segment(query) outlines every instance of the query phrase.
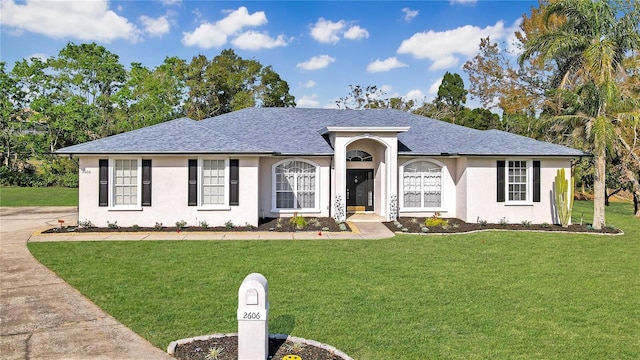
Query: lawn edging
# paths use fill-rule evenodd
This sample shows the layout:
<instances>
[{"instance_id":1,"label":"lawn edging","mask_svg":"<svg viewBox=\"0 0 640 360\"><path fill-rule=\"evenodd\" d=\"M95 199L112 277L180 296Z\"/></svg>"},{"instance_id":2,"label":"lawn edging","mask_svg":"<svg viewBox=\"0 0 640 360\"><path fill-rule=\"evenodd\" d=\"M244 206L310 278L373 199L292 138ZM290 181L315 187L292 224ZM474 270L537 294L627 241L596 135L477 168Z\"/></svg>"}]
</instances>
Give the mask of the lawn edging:
<instances>
[{"instance_id":1,"label":"lawn edging","mask_svg":"<svg viewBox=\"0 0 640 360\"><path fill-rule=\"evenodd\" d=\"M319 348L330 352L334 355L344 360L354 360L352 358L342 351L330 345L321 343L314 340L310 340L285 334L269 334L269 339L273 339L289 341ZM175 356L175 351L178 346L188 344L195 341L205 341L213 339L218 339L228 337L238 336L238 333L220 333L218 334L205 335L189 338L180 339L170 342L167 348L167 353L172 356Z\"/></svg>"}]
</instances>

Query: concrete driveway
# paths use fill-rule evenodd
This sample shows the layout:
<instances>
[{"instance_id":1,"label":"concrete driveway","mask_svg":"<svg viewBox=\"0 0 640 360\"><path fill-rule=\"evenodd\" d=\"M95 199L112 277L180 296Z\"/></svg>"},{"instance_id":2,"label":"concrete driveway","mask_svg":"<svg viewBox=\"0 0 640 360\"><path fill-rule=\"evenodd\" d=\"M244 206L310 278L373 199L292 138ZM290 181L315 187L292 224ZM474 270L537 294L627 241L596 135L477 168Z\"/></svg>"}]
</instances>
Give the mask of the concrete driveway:
<instances>
[{"instance_id":1,"label":"concrete driveway","mask_svg":"<svg viewBox=\"0 0 640 360\"><path fill-rule=\"evenodd\" d=\"M26 244L34 231L58 225L58 219L64 219L66 224L76 224L77 212L75 207L21 208L2 207L0 211L0 359L174 359L163 351L155 347L110 316L36 260L27 249Z\"/></svg>"}]
</instances>

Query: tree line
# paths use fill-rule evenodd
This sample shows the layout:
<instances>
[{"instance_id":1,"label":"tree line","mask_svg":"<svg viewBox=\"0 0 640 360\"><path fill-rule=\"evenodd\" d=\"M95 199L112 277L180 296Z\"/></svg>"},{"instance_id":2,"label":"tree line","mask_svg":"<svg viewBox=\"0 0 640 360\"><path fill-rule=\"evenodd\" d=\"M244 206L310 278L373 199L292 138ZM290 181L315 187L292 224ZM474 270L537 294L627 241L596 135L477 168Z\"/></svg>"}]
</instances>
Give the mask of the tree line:
<instances>
[{"instance_id":1,"label":"tree line","mask_svg":"<svg viewBox=\"0 0 640 360\"><path fill-rule=\"evenodd\" d=\"M229 49L210 59L202 55L193 57L190 62L174 57L167 57L161 65L151 69L133 62L128 70L120 63L118 55L95 43L85 44L68 43L56 56L47 59L33 58L20 60L9 71L5 62L0 62L0 136L1 184L39 186L56 185L77 186L77 166L69 159L58 158L52 155L57 149L186 116L198 120L253 106L278 107L294 107L296 101L289 91L289 86L271 66L264 66L254 59L244 59Z\"/></svg>"}]
</instances>

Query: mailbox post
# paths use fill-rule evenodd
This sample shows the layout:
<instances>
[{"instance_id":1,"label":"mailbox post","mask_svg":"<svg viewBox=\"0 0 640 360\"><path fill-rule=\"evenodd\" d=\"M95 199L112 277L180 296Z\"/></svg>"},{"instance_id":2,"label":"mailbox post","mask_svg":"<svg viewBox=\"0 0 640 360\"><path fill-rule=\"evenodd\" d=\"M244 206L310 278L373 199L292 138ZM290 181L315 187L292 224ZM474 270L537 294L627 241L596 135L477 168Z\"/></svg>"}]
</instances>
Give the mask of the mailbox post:
<instances>
[{"instance_id":1,"label":"mailbox post","mask_svg":"<svg viewBox=\"0 0 640 360\"><path fill-rule=\"evenodd\" d=\"M238 360L266 360L268 355L268 313L269 309L268 294L268 283L266 278L261 274L257 273L253 273L246 276L239 289L237 317L238 323Z\"/></svg>"}]
</instances>

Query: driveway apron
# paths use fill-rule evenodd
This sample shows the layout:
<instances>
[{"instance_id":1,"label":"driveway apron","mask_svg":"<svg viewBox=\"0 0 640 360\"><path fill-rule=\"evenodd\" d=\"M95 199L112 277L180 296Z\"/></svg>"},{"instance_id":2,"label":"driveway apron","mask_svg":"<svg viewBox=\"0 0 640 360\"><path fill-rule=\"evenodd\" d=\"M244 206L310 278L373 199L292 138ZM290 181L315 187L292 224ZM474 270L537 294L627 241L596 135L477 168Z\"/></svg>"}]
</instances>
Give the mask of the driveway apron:
<instances>
[{"instance_id":1,"label":"driveway apron","mask_svg":"<svg viewBox=\"0 0 640 360\"><path fill-rule=\"evenodd\" d=\"M76 207L22 208L2 207L0 211L0 359L173 359L168 354L157 348L106 313L36 260L29 252L26 245L33 232L37 230L57 226L59 219L65 220L65 224L73 224L78 220Z\"/></svg>"}]
</instances>

